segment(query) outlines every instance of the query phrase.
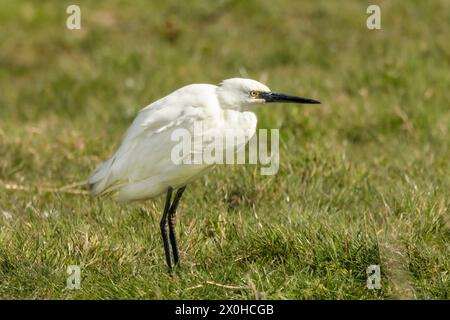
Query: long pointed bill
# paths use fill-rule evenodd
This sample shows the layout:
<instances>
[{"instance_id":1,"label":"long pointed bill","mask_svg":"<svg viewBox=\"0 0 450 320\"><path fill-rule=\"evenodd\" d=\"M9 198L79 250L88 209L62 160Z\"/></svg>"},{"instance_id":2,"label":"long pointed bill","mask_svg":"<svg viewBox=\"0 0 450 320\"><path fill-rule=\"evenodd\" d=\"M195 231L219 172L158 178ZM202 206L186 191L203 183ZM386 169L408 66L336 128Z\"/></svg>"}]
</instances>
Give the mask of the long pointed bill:
<instances>
[{"instance_id":1,"label":"long pointed bill","mask_svg":"<svg viewBox=\"0 0 450 320\"><path fill-rule=\"evenodd\" d=\"M267 103L276 102L288 103L287 102L306 104L320 104L320 102L316 100L305 98L287 95L286 94L271 92L264 92L260 94L260 97L264 99Z\"/></svg>"}]
</instances>

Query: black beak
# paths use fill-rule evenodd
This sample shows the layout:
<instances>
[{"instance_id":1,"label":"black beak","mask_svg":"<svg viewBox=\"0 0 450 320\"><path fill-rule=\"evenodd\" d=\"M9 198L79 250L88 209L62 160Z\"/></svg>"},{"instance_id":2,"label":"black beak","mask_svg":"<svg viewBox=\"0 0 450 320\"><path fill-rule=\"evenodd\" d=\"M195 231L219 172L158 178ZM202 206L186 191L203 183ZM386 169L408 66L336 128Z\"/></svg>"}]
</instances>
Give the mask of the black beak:
<instances>
[{"instance_id":1,"label":"black beak","mask_svg":"<svg viewBox=\"0 0 450 320\"><path fill-rule=\"evenodd\" d=\"M263 92L260 94L260 98L264 99L267 103L276 102L289 102L305 104L320 104L320 102L316 100L305 98L293 96L288 95L279 93L271 92Z\"/></svg>"}]
</instances>

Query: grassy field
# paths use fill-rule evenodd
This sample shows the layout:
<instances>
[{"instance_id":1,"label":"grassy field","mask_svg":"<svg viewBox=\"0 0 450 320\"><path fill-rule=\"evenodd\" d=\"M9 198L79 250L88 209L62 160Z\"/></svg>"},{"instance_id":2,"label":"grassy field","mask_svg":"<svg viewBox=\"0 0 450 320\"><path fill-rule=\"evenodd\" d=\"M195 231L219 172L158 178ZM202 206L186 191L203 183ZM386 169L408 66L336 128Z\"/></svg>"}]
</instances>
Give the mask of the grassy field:
<instances>
[{"instance_id":1,"label":"grassy field","mask_svg":"<svg viewBox=\"0 0 450 320\"><path fill-rule=\"evenodd\" d=\"M396 299L401 298L450 299L450 41L450 1L375 1L382 9L382 30L373 31L366 29L366 1L159 1L107 2L80 1L82 30L66 29L66 8L72 1L0 1L0 298L89 299ZM83 187L75 184L85 181L95 167L112 154L139 109L182 85L198 82L213 83L235 76L255 78L276 90L322 100L322 106L269 106L258 109L259 128L280 128L280 170L276 176L261 176L259 166L220 166L188 187L180 207L177 230L183 263L171 277L167 272L159 229L163 199L124 206L105 199L93 199ZM366 289L366 267L380 264L382 290ZM81 290L66 290L67 265L81 266Z\"/></svg>"}]
</instances>

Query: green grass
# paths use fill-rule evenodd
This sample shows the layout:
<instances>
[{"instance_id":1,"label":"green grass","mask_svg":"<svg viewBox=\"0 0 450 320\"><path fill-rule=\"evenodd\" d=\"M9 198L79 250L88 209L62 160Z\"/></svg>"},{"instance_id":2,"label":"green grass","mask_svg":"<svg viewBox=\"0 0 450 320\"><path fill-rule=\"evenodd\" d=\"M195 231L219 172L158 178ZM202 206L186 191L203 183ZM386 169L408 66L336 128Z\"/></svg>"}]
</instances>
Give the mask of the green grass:
<instances>
[{"instance_id":1,"label":"green grass","mask_svg":"<svg viewBox=\"0 0 450 320\"><path fill-rule=\"evenodd\" d=\"M1 1L0 11L0 298L92 299L204 299L386 299L407 298L448 299L450 295L450 163L450 79L450 1L377 1L382 10L382 31L369 31L365 26L367 5L364 1L174 1L110 1L100 4L90 1L77 1L81 7L82 31L67 31L65 10L71 1ZM258 108L259 128L280 128L281 143L280 170L276 176L260 176L258 166L221 166L189 186L181 203L177 229L183 263L173 276L168 275L159 230L162 199L125 206L84 195L52 191L56 188L85 180L95 167L112 154L139 108L185 84L198 82L215 83L233 76L247 76L267 83L272 89L322 100L321 107L270 106ZM382 290L366 290L366 267L372 264L381 264ZM67 265L80 265L82 272L81 290L65 290Z\"/></svg>"}]
</instances>

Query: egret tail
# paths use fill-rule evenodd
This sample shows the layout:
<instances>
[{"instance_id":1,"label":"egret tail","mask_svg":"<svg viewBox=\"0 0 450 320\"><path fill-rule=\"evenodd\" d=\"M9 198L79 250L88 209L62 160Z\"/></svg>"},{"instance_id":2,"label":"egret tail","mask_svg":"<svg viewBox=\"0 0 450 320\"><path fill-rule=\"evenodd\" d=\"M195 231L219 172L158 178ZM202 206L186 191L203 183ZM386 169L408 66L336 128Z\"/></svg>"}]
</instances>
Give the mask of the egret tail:
<instances>
[{"instance_id":1,"label":"egret tail","mask_svg":"<svg viewBox=\"0 0 450 320\"><path fill-rule=\"evenodd\" d=\"M90 190L93 194L93 195L97 195L103 192L108 185L109 176L111 171L111 167L114 159L114 157L113 157L99 166L94 172L91 176L88 181L88 185Z\"/></svg>"}]
</instances>

